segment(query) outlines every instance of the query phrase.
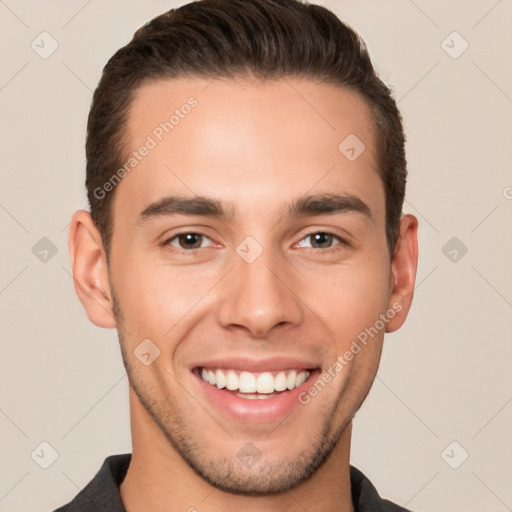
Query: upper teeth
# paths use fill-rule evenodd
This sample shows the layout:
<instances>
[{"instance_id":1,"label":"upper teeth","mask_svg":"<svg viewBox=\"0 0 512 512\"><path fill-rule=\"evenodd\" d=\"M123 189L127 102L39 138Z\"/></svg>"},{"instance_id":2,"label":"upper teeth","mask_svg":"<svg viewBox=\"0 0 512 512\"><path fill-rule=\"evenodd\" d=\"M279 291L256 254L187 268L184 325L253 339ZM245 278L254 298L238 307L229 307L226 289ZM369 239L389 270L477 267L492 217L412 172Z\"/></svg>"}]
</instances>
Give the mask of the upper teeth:
<instances>
[{"instance_id":1,"label":"upper teeth","mask_svg":"<svg viewBox=\"0 0 512 512\"><path fill-rule=\"evenodd\" d=\"M286 371L281 371L274 375L270 372L254 373L246 371L238 372L234 370L214 369L216 370L202 368L201 375L203 380L217 386L219 389L238 390L242 393L260 393L269 394L278 391L291 390L301 385L310 375L310 371L298 371L294 370Z\"/></svg>"}]
</instances>

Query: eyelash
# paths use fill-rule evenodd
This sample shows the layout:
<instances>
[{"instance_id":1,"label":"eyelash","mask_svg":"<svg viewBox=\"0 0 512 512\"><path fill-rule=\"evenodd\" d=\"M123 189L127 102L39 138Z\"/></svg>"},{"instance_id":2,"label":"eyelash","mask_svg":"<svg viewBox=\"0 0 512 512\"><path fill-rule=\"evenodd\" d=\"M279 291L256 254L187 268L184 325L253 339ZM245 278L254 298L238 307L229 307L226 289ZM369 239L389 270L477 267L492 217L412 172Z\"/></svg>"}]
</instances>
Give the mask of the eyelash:
<instances>
[{"instance_id":1,"label":"eyelash","mask_svg":"<svg viewBox=\"0 0 512 512\"><path fill-rule=\"evenodd\" d=\"M324 234L333 236L340 243L325 249L317 248L307 248L315 251L319 251L324 254L327 254L341 250L343 248L350 247L350 244L345 239L334 233L329 231L319 229L308 233L299 241L299 243L308 238L317 234ZM202 236L211 240L209 236L200 231L185 231L176 234L164 241L161 245L166 248L172 247L172 251L178 254L187 255L193 255L198 251L205 248L184 249L178 248L170 245L171 242L183 235L193 234Z\"/></svg>"}]
</instances>

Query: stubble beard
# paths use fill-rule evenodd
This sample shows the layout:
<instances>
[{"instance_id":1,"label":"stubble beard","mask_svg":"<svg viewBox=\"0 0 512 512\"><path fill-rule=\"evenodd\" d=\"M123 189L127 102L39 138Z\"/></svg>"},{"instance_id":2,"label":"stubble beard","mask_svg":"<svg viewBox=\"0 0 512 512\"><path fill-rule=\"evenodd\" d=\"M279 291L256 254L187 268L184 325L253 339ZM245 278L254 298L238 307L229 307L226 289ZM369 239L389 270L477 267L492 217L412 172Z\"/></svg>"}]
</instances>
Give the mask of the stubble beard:
<instances>
[{"instance_id":1,"label":"stubble beard","mask_svg":"<svg viewBox=\"0 0 512 512\"><path fill-rule=\"evenodd\" d=\"M122 328L118 327L118 334L123 362L131 386L142 405L169 443L191 469L212 487L231 494L251 496L267 496L285 492L308 480L326 461L334 449L344 431L356 414L346 414L341 420L337 413L344 394L341 392L330 408L324 412L319 430L316 434L312 433L313 441L290 458L278 460L270 456L267 460L264 452L254 465L246 466L237 456L236 450L221 457L208 455L208 449L194 433L194 429L187 424L187 419L170 400L159 401L154 393L130 362L134 359L127 353L127 344L122 333ZM123 325L123 318L112 286L114 316L119 325ZM357 411L366 397L368 390L358 402ZM278 428L286 428L286 419Z\"/></svg>"}]
</instances>

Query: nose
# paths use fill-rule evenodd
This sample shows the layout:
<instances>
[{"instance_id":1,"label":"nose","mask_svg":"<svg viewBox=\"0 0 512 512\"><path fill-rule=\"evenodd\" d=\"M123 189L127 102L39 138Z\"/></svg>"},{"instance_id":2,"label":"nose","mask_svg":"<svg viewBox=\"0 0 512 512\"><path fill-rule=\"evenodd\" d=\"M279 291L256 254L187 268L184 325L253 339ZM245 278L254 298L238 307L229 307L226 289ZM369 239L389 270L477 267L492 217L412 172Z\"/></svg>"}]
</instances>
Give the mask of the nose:
<instances>
[{"instance_id":1,"label":"nose","mask_svg":"<svg viewBox=\"0 0 512 512\"><path fill-rule=\"evenodd\" d=\"M264 251L262 255L254 262L248 263L236 255L233 269L228 275L218 312L219 323L225 328L231 329L238 328L246 330L254 337L264 337L269 334L271 330L278 326L287 326L298 325L303 320L303 309L300 300L293 290L293 279L290 272L286 272L284 261L278 266L277 258L272 258L268 251Z\"/></svg>"}]
</instances>

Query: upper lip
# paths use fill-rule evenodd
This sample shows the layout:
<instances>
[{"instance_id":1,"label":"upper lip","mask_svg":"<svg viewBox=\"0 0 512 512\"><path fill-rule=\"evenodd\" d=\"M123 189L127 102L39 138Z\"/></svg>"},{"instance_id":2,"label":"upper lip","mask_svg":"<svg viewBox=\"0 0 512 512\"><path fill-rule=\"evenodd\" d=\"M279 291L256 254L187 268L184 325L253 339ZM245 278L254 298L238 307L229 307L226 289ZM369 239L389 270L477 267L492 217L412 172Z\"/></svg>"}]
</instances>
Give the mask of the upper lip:
<instances>
[{"instance_id":1,"label":"upper lip","mask_svg":"<svg viewBox=\"0 0 512 512\"><path fill-rule=\"evenodd\" d=\"M189 367L192 369L196 368L217 369L230 369L243 371L256 372L290 370L312 370L319 366L314 363L292 358L278 357L263 359L256 359L239 357L237 358L227 358L196 362Z\"/></svg>"}]
</instances>

